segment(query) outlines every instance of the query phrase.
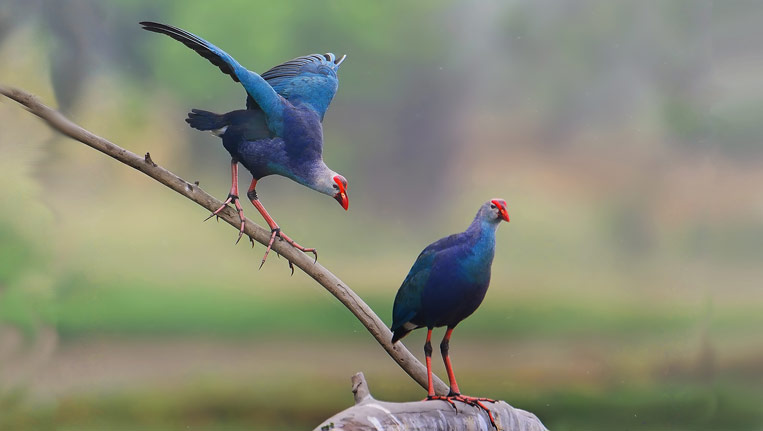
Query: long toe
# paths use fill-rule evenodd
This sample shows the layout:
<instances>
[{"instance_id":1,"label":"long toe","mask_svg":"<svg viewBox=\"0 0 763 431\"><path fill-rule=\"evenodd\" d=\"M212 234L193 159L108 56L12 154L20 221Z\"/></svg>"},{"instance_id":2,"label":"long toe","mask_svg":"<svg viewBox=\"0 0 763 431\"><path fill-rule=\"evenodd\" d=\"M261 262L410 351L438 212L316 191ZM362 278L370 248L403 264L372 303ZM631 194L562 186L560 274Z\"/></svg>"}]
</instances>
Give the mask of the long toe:
<instances>
[{"instance_id":1,"label":"long toe","mask_svg":"<svg viewBox=\"0 0 763 431\"><path fill-rule=\"evenodd\" d=\"M227 198L219 208L218 208L209 215L204 221L206 221L215 216L216 216L231 203L233 202L238 203L238 199L237 195L229 194ZM240 208L240 204L238 204L237 207ZM243 212L241 209L241 214L242 216Z\"/></svg>"},{"instance_id":2,"label":"long toe","mask_svg":"<svg viewBox=\"0 0 763 431\"><path fill-rule=\"evenodd\" d=\"M277 228L271 231L271 236L264 255L260 264L259 269L261 269L265 262L271 249L275 239L279 234L281 229Z\"/></svg>"},{"instance_id":3,"label":"long toe","mask_svg":"<svg viewBox=\"0 0 763 431\"><path fill-rule=\"evenodd\" d=\"M243 209L238 198L236 196L234 199L234 203L238 213L240 221L240 227L239 234L237 239L236 244L238 244L242 237L244 233L245 225L245 220L246 220Z\"/></svg>"},{"instance_id":4,"label":"long toe","mask_svg":"<svg viewBox=\"0 0 763 431\"><path fill-rule=\"evenodd\" d=\"M310 253L314 254L314 263L316 263L318 255L316 248L307 248L300 245L283 232L280 232L279 235L282 239L291 245L304 253Z\"/></svg>"},{"instance_id":5,"label":"long toe","mask_svg":"<svg viewBox=\"0 0 763 431\"><path fill-rule=\"evenodd\" d=\"M451 405L457 413L459 411L458 410L453 397L445 396L439 396L435 395L433 396L429 396L422 401L445 401Z\"/></svg>"},{"instance_id":6,"label":"long toe","mask_svg":"<svg viewBox=\"0 0 763 431\"><path fill-rule=\"evenodd\" d=\"M492 399L487 398L467 396L458 394L460 395L449 396L452 400L459 401L472 406L477 407L486 412L488 416L492 426L496 429L498 429L492 411L485 406L483 402L495 403L497 401Z\"/></svg>"}]
</instances>

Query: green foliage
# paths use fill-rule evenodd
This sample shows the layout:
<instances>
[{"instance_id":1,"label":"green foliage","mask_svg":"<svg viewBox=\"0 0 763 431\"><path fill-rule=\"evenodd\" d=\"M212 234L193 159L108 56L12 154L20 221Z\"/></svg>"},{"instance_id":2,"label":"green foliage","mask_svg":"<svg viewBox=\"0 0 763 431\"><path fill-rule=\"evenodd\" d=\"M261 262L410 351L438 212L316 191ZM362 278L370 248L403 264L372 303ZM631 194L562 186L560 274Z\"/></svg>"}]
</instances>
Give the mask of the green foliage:
<instances>
[{"instance_id":1,"label":"green foliage","mask_svg":"<svg viewBox=\"0 0 763 431\"><path fill-rule=\"evenodd\" d=\"M39 265L47 265L47 260L42 253L38 253L35 246L31 242L15 233L11 225L0 223L0 325L9 325L19 328L28 337L32 337L41 322L51 317L52 301L51 281L47 276L39 274Z\"/></svg>"},{"instance_id":2,"label":"green foliage","mask_svg":"<svg viewBox=\"0 0 763 431\"><path fill-rule=\"evenodd\" d=\"M17 282L22 275L26 272L35 264L38 257L30 243L15 232L12 226L0 220L0 286L7 286Z\"/></svg>"},{"instance_id":3,"label":"green foliage","mask_svg":"<svg viewBox=\"0 0 763 431\"><path fill-rule=\"evenodd\" d=\"M181 286L173 288L141 284L130 280L95 286L90 285L81 277L73 277L62 284L56 304L56 317L60 334L65 337L77 337L101 334L116 334L132 336L148 335L153 336L207 334L230 336L268 336L274 333L294 333L305 331L315 335L339 336L357 322L348 312L330 300L324 302L300 301L287 295L266 298L243 291L195 286Z\"/></svg>"}]
</instances>

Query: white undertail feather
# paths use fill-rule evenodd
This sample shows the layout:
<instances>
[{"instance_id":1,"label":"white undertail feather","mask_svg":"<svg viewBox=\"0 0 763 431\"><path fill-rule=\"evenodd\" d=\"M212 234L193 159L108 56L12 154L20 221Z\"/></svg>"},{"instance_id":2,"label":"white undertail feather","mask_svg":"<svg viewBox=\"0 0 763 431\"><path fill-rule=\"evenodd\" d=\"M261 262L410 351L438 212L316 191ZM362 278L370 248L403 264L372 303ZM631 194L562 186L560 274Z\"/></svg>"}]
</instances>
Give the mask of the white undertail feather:
<instances>
[{"instance_id":1,"label":"white undertail feather","mask_svg":"<svg viewBox=\"0 0 763 431\"><path fill-rule=\"evenodd\" d=\"M210 130L211 131L209 132L218 137L222 136L227 130L228 126L227 125L223 127L218 129Z\"/></svg>"}]
</instances>

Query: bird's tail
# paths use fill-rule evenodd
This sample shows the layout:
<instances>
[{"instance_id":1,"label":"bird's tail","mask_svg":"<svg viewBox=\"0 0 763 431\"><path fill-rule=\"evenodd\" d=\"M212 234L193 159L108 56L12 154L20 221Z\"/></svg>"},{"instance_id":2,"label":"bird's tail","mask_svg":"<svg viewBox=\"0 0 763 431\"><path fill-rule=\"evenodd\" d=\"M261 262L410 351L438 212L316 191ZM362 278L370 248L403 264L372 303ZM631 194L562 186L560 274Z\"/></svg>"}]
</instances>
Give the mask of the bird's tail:
<instances>
[{"instance_id":1,"label":"bird's tail","mask_svg":"<svg viewBox=\"0 0 763 431\"><path fill-rule=\"evenodd\" d=\"M210 131L218 136L223 134L229 124L226 115L222 114L218 114L211 112L198 109L192 109L185 121L193 128L204 131Z\"/></svg>"},{"instance_id":2,"label":"bird's tail","mask_svg":"<svg viewBox=\"0 0 763 431\"><path fill-rule=\"evenodd\" d=\"M393 336L391 342L393 344L404 337L410 332L411 332L411 329L406 329L402 326L398 328L393 330Z\"/></svg>"}]
</instances>

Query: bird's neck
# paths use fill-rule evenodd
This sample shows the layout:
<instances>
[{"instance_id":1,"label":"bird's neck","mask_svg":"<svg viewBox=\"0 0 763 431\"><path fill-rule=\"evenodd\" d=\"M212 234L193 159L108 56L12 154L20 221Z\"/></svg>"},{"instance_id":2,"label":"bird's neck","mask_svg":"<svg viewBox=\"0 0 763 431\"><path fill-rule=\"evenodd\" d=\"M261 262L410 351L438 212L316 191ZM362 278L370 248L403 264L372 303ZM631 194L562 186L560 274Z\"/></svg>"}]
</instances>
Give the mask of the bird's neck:
<instances>
[{"instance_id":1,"label":"bird's neck","mask_svg":"<svg viewBox=\"0 0 763 431\"><path fill-rule=\"evenodd\" d=\"M483 239L495 239L495 233L500 223L498 220L487 220L483 218L478 216L473 221L467 229L470 234Z\"/></svg>"},{"instance_id":2,"label":"bird's neck","mask_svg":"<svg viewBox=\"0 0 763 431\"><path fill-rule=\"evenodd\" d=\"M488 284L490 277L490 272L495 250L495 238L496 224L491 223L476 219L466 231L468 245L466 248L467 252L462 261L463 268L472 280L480 280Z\"/></svg>"},{"instance_id":3,"label":"bird's neck","mask_svg":"<svg viewBox=\"0 0 763 431\"><path fill-rule=\"evenodd\" d=\"M305 186L321 193L333 196L334 192L333 185L334 187L333 178L336 174L321 160L320 160L309 169L304 177L292 178L297 182Z\"/></svg>"},{"instance_id":4,"label":"bird's neck","mask_svg":"<svg viewBox=\"0 0 763 431\"><path fill-rule=\"evenodd\" d=\"M481 219L476 217L475 219L466 231L467 235L471 237L473 242L473 249L476 255L482 255L489 260L492 260L492 256L494 252L495 244L495 234L499 223Z\"/></svg>"}]
</instances>

